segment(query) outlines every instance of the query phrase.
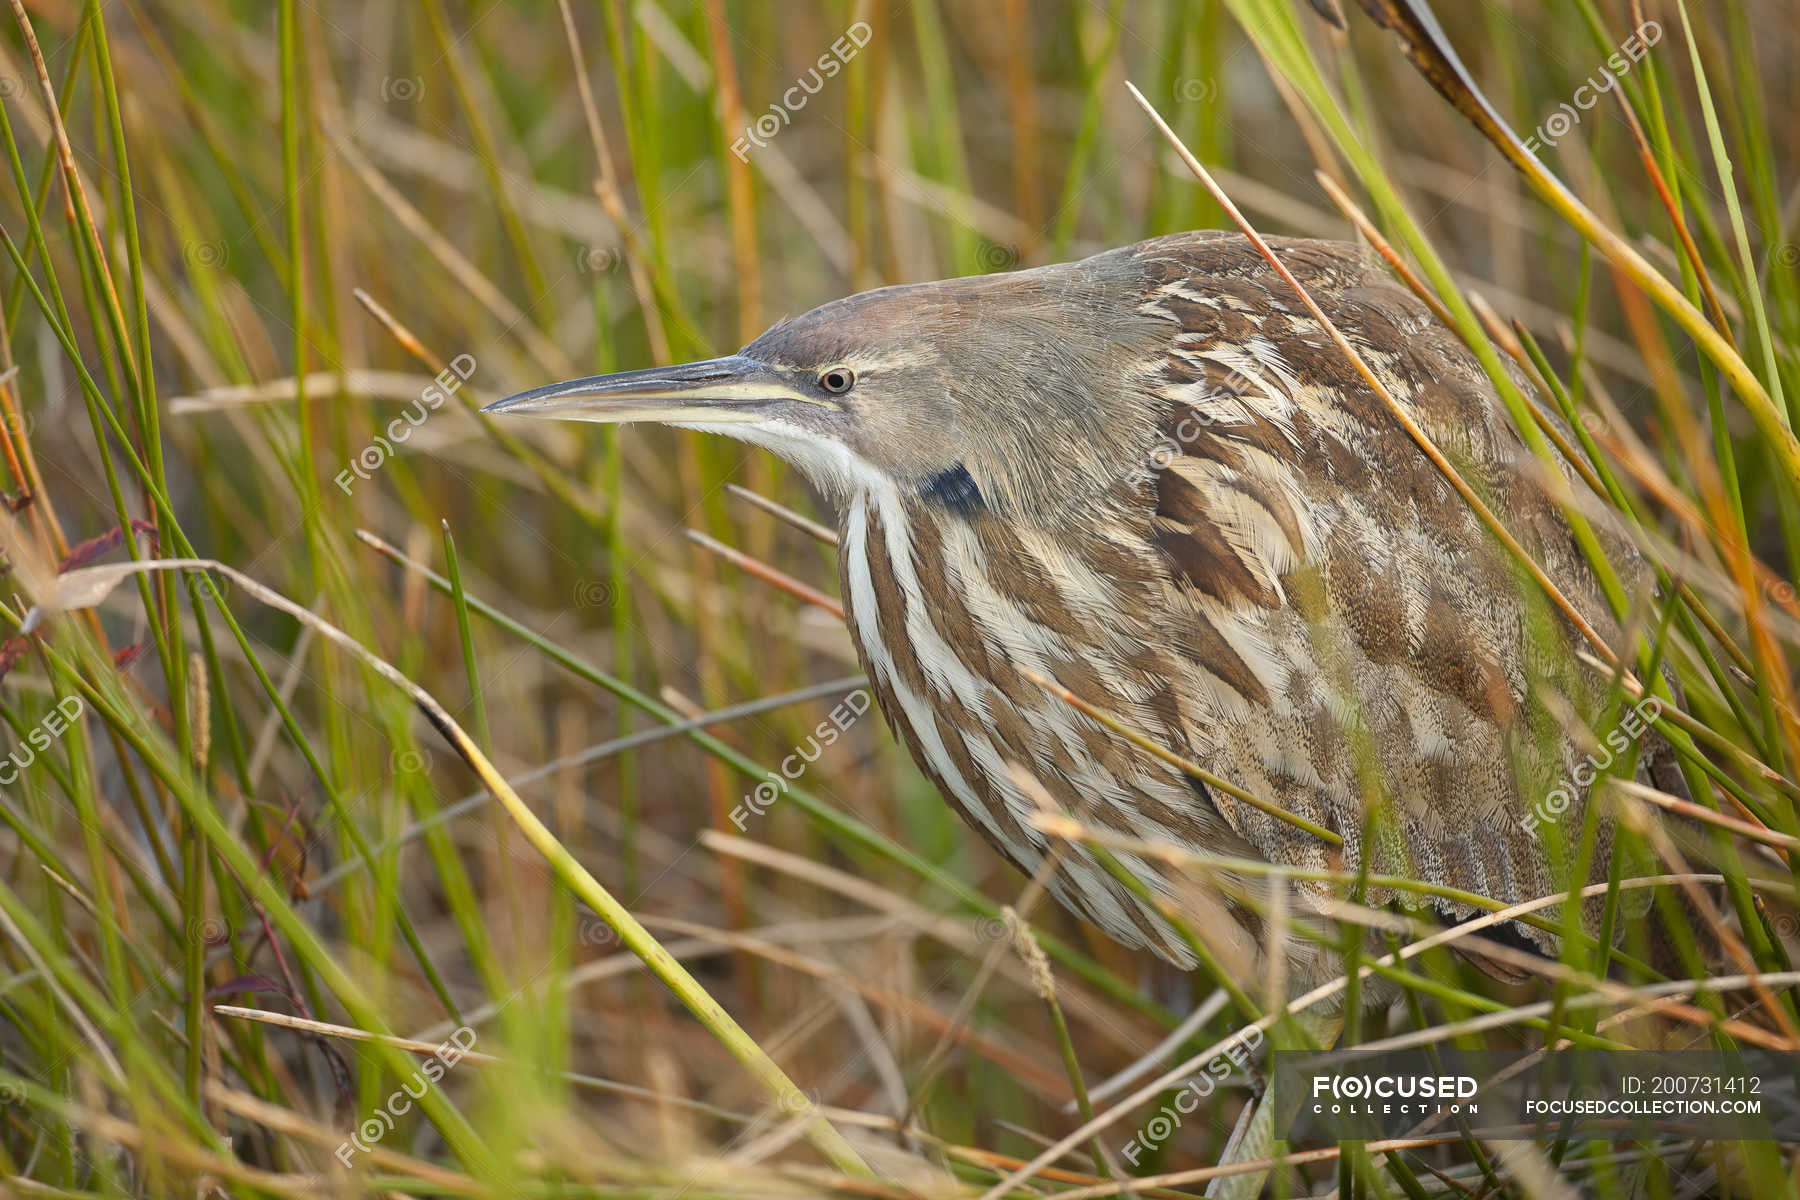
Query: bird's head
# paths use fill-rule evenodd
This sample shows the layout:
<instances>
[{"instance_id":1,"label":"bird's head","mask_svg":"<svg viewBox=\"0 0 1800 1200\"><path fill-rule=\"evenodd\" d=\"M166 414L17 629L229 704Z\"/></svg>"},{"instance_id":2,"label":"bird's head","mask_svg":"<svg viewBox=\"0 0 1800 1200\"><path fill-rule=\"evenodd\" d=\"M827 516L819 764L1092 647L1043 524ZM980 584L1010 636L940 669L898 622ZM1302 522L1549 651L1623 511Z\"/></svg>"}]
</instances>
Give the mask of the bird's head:
<instances>
[{"instance_id":1,"label":"bird's head","mask_svg":"<svg viewBox=\"0 0 1800 1200\"><path fill-rule=\"evenodd\" d=\"M1160 322L1137 311L1143 296L1138 269L1111 254L1081 262L1006 274L885 288L835 301L773 327L735 355L677 366L633 371L552 384L493 403L484 411L596 422L653 422L720 433L769 449L799 468L838 504L881 483L957 511L991 510L1025 521L1046 520L1110 485L1147 437Z\"/></svg>"}]
</instances>

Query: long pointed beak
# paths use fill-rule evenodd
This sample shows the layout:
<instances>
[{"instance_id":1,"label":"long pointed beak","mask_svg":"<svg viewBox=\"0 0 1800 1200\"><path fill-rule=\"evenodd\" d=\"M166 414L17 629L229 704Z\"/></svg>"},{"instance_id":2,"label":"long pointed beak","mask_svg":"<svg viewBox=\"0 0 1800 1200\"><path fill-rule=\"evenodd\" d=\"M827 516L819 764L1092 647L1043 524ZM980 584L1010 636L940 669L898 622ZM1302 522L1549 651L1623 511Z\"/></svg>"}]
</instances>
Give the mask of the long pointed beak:
<instances>
[{"instance_id":1,"label":"long pointed beak","mask_svg":"<svg viewBox=\"0 0 1800 1200\"><path fill-rule=\"evenodd\" d=\"M783 401L820 402L796 390L773 368L740 354L688 364L617 373L556 383L520 393L485 406L482 412L607 423L652 421L678 424L756 421L770 404Z\"/></svg>"}]
</instances>

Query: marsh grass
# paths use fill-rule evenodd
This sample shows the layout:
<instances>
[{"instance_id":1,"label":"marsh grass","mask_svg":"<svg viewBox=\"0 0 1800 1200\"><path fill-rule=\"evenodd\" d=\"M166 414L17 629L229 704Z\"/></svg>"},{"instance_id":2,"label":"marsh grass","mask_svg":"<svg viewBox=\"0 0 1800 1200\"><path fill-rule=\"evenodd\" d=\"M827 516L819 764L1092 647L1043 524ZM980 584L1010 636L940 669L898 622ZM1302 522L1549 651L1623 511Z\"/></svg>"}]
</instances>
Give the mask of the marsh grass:
<instances>
[{"instance_id":1,"label":"marsh grass","mask_svg":"<svg viewBox=\"0 0 1800 1200\"><path fill-rule=\"evenodd\" d=\"M1641 945L1581 936L1578 899L1547 897L1528 917L1564 934L1562 955L1508 987L1474 970L1408 914L1363 908L1367 872L1337 875L1349 1039L1615 1043L1653 1009L1682 1042L1796 1048L1795 673L1800 306L1794 8L1785 3L1440 6L1465 77L1399 0L1380 4L1420 66L1358 11L1340 35L1304 7L1257 0L1116 4L340 3L10 2L1 24L0 480L8 490L0 857L0 1174L20 1195L1065 1194L1198 1195L1248 1092L1230 1085L1147 1151L1122 1152L1180 1081L1256 1028L1281 1045L1309 1035L1272 981L1180 976L1098 939L970 838L871 715L848 723L797 780L781 769L859 685L838 617L828 513L772 458L666 430L513 429L475 414L478 403L551 378L720 352L782 316L863 286L1037 264L1228 218L1125 89L1132 81L1258 231L1375 241L1482 357L1536 454L1578 466L1567 509L1628 638L1581 648L1612 685L1610 714L1657 694L1708 844L1676 846L1663 797L1615 787L1621 844L1667 876L1657 904L1711 873L1684 985L1636 970ZM1793 1148L1602 1141L1488 1144L1456 1134L1294 1153L1271 1185L1292 1192L1639 1196L1788 1194ZM1521 147L1650 18L1661 34L1553 146ZM1654 565L1657 593L1634 593L1603 558L1595 529L1620 529ZM421 1088L421 1068L460 1029L473 1048ZM826 53L839 65L799 107L781 99ZM1616 877L1599 895L1609 931L1638 909ZM1049 834L1114 852L1095 831L1046 813ZM1355 997L1379 975L1402 1000L1365 1012ZM1548 825L1550 844L1591 847L1592 830ZM1129 1085L1098 1085L1169 1040Z\"/></svg>"}]
</instances>

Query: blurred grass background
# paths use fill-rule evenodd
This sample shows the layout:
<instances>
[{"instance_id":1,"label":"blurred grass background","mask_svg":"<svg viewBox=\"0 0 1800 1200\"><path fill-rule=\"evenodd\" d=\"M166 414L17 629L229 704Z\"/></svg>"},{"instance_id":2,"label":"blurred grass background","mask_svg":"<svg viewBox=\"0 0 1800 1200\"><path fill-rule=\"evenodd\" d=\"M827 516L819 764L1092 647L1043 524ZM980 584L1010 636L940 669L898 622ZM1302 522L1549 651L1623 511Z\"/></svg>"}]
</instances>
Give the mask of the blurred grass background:
<instances>
[{"instance_id":1,"label":"blurred grass background","mask_svg":"<svg viewBox=\"0 0 1800 1200\"><path fill-rule=\"evenodd\" d=\"M1797 378L1796 8L1785 0L1694 4L1691 42L1677 7L1596 1L1440 5L1448 34L1501 116L1523 135L1542 126L1647 18L1660 37L1621 79L1658 170L1649 172L1611 94L1541 153L1548 167L1731 339L1770 404L1762 422L1669 306L1532 189L1359 12L1339 35L1302 4L1191 2L399 3L13 2L0 27L0 97L9 181L0 191L0 344L10 569L0 701L14 769L0 768L0 1172L24 1195L550 1194L940 1194L987 1185L1076 1126L1058 1023L1090 1084L1136 1061L1217 986L1126 953L1047 905L1027 914L1054 967L1058 1009L1047 1008L1000 912L1027 888L952 816L873 715L842 721L858 665L836 616L833 552L727 485L832 521L768 455L674 431L488 426L472 406L551 379L728 352L783 316L864 287L1055 262L1160 233L1226 223L1122 87L1134 81L1264 233L1354 237L1314 172L1339 180L1416 262L1426 241L1507 344L1514 320L1540 346L1610 507L1641 519L1651 549L1695 599L1651 614L1646 640L1681 673L1720 809L1793 837L1795 482L1766 419L1791 424ZM31 604L57 606L56 570L159 556L218 559L318 615L435 695L570 851L744 1027L798 1090L771 1096L566 887L409 699L345 647L218 573L144 573L22 635ZM1471 1147L1418 1151L1400 1187L1544 1194L1672 1195L1791 1187L1776 1150L1729 1168L1596 1141L1503 1169ZM1080 1148L1034 1179L1039 1190L1213 1163L1246 1091L1232 1085L1131 1167L1116 1156L1151 1105L1104 1133L1110 1168ZM1406 977L1409 1001L1361 1032L1445 1025L1551 991L1501 987L1438 950ZM1759 967L1782 971L1795 887L1785 849L1734 865L1736 926ZM421 1055L345 1028L439 1043L465 1025L491 1061L458 1063L399 1118L379 1116ZM800 1139L817 1104L885 1181L856 1181ZM244 1005L340 1026L321 1034L212 1010ZM1183 1034L1191 1053L1235 1028L1229 1009ZM765 802L797 747L817 761ZM1352 1182L1327 1160L1288 1186ZM689 534L697 532L756 560L748 570ZM86 714L65 731L52 715L73 696ZM1693 233L1685 254L1658 179Z\"/></svg>"}]
</instances>

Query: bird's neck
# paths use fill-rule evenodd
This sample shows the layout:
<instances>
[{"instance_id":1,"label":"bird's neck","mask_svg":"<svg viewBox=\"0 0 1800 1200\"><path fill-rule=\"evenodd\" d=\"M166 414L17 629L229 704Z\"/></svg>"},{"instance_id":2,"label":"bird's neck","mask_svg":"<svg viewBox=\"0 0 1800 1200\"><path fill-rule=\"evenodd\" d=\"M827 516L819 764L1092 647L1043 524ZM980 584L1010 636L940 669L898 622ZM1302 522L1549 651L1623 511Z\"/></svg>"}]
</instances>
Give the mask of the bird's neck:
<instances>
[{"instance_id":1,"label":"bird's neck","mask_svg":"<svg viewBox=\"0 0 1800 1200\"><path fill-rule=\"evenodd\" d=\"M1124 478L1084 499L1024 522L996 506L969 480L944 479L924 493L887 482L857 489L840 508L839 575L852 626L865 641L878 642L877 628L885 625L890 635L900 620L922 632L963 612L988 623L986 633L1037 639L1039 629L1075 641L1142 635L1145 631L1114 628L1122 614L1139 613L1163 585L1163 572L1145 530L1132 525L1155 506L1131 491L1143 483Z\"/></svg>"}]
</instances>

